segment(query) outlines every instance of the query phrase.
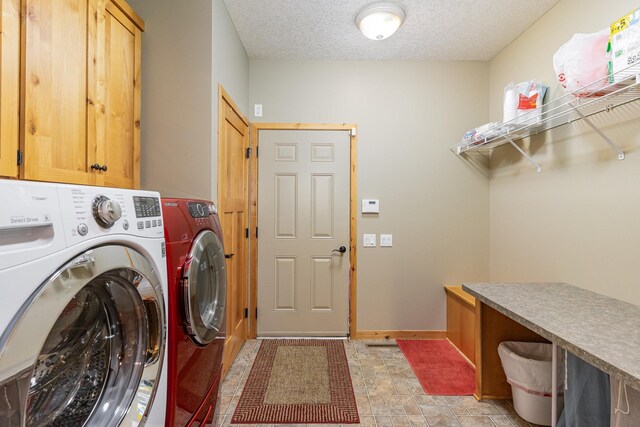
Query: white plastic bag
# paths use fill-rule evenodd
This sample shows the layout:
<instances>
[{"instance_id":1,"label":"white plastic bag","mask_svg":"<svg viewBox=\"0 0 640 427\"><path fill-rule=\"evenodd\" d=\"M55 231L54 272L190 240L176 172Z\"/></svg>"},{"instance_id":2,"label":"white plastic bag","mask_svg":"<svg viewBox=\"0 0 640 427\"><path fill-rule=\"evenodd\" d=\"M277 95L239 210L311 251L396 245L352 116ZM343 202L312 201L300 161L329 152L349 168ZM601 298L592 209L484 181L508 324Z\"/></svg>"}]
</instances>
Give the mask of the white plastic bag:
<instances>
[{"instance_id":1,"label":"white plastic bag","mask_svg":"<svg viewBox=\"0 0 640 427\"><path fill-rule=\"evenodd\" d=\"M574 95L579 96L588 95L607 85L609 56L607 49L609 38L609 29L607 28L596 33L588 34L577 33L554 54L553 63L556 76L561 85L569 92L574 92L588 85L586 89Z\"/></svg>"},{"instance_id":2,"label":"white plastic bag","mask_svg":"<svg viewBox=\"0 0 640 427\"><path fill-rule=\"evenodd\" d=\"M499 344L498 351L507 380L512 385L533 394L544 395L551 395L552 391L552 345L545 343L538 343L507 341ZM560 390L563 384L563 379L558 379L558 390ZM564 362L562 358L559 367Z\"/></svg>"}]
</instances>

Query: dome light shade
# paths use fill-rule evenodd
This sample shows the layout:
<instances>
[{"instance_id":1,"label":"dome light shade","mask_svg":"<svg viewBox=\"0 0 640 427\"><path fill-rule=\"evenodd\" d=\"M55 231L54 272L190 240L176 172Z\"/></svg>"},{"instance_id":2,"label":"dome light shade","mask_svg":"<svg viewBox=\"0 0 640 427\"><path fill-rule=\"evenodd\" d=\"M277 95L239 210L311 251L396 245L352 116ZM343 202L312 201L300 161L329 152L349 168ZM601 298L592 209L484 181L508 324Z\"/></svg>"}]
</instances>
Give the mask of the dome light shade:
<instances>
[{"instance_id":1,"label":"dome light shade","mask_svg":"<svg viewBox=\"0 0 640 427\"><path fill-rule=\"evenodd\" d=\"M374 40L382 40L387 38L394 34L399 27L403 24L406 15L403 9L396 5L388 3L375 3L366 7L359 12L356 18L356 24L362 33L368 38Z\"/></svg>"}]
</instances>

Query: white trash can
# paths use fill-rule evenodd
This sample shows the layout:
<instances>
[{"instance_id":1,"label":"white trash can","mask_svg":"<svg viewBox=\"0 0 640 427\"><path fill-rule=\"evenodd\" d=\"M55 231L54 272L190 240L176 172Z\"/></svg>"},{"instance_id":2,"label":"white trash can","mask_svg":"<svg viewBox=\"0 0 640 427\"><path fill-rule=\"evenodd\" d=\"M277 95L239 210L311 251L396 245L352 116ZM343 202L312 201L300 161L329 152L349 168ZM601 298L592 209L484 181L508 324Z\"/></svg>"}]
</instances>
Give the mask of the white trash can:
<instances>
[{"instance_id":1,"label":"white trash can","mask_svg":"<svg viewBox=\"0 0 640 427\"><path fill-rule=\"evenodd\" d=\"M514 409L522 418L531 423L547 426L551 426L552 364L552 345L544 343L516 342L511 341L499 343L498 351L508 382L511 386L513 399ZM562 410L563 402L560 396L558 402L558 415ZM563 379L558 375L558 389L562 391ZM563 362L561 358L562 352L558 353L558 366L562 366Z\"/></svg>"}]
</instances>

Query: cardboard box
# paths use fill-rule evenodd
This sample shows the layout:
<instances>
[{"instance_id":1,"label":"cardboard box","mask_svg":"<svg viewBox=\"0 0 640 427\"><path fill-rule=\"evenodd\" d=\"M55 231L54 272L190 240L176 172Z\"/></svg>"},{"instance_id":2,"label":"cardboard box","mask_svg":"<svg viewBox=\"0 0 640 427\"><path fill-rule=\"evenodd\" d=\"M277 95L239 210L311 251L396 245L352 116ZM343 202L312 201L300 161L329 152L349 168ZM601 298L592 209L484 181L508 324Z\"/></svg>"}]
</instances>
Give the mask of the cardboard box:
<instances>
[{"instance_id":1,"label":"cardboard box","mask_svg":"<svg viewBox=\"0 0 640 427\"><path fill-rule=\"evenodd\" d=\"M615 22L610 27L609 49L611 56L609 67L610 77L610 83L617 83L630 77L640 74L640 7Z\"/></svg>"}]
</instances>

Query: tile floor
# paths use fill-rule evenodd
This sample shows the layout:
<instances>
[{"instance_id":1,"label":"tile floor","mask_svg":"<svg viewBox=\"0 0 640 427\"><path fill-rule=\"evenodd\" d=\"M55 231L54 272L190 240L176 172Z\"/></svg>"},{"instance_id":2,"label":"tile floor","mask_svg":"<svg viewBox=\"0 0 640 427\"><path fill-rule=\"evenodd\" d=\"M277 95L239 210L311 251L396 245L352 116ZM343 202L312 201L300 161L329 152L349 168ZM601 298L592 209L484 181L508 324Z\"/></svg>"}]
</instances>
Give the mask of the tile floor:
<instances>
[{"instance_id":1,"label":"tile floor","mask_svg":"<svg viewBox=\"0 0 640 427\"><path fill-rule=\"evenodd\" d=\"M398 347L367 347L366 341L345 341L345 346L362 426L381 427L394 427L471 426L476 427L532 426L517 416L510 402L504 401L477 402L472 396L459 397L426 395L403 354ZM227 375L221 387L221 403L219 409L218 425L225 427L230 425L231 419L259 347L260 340L250 340L245 344Z\"/></svg>"}]
</instances>

